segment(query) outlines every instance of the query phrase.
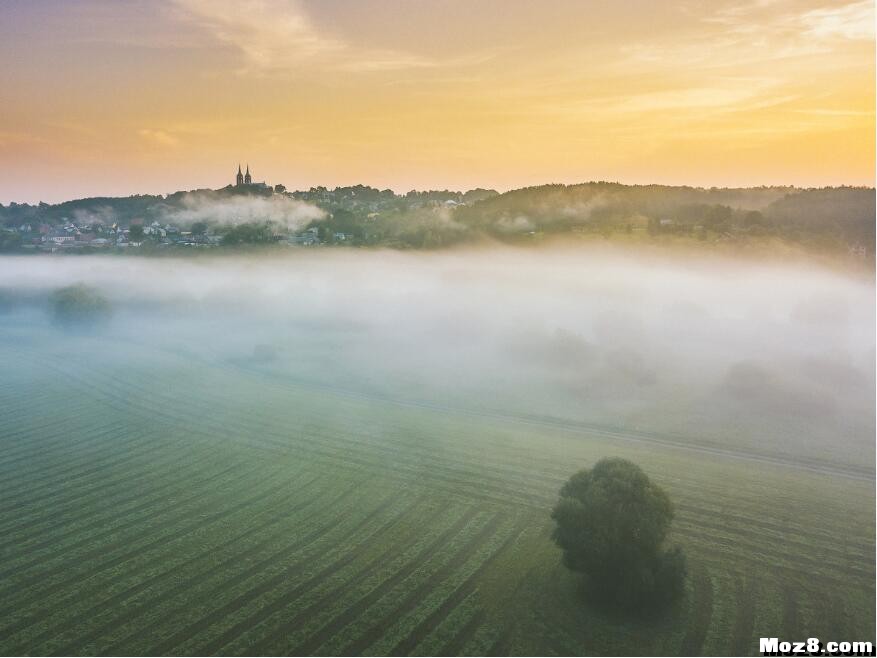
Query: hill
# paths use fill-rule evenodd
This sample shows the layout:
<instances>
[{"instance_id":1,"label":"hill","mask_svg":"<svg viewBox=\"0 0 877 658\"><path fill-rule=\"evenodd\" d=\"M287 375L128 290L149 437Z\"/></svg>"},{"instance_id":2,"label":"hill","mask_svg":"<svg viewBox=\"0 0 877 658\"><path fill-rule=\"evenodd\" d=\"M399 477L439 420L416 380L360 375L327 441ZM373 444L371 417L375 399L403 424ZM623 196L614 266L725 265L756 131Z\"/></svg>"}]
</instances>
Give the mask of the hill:
<instances>
[{"instance_id":1,"label":"hill","mask_svg":"<svg viewBox=\"0 0 877 658\"><path fill-rule=\"evenodd\" d=\"M87 198L56 204L0 204L1 250L15 251L47 242L45 236L58 226L100 236L111 226L112 244L133 225L157 226L154 236L147 230L146 245L192 243L179 237L197 224L203 227L196 234L211 233L217 236L214 245L239 224L258 224L264 229L243 232L293 244L343 244L349 246L380 246L405 249L436 248L488 240L522 243L558 236L615 238L659 242L686 240L744 246L776 240L814 251L873 261L875 233L875 196L873 188L845 187L803 189L790 187L712 188L592 182L574 185L551 184L514 190L501 194L493 190L448 191L411 191L403 195L362 185L288 192L281 186L230 186L217 190L180 191L166 196L139 195L122 198ZM237 235L229 244L241 244Z\"/></svg>"}]
</instances>

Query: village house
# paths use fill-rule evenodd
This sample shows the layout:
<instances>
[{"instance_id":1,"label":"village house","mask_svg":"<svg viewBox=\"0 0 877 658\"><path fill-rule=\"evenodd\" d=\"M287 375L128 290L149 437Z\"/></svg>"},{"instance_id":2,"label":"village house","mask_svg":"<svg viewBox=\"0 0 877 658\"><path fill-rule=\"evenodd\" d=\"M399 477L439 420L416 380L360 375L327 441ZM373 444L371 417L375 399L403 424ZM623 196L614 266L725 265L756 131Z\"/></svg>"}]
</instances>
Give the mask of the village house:
<instances>
[{"instance_id":1,"label":"village house","mask_svg":"<svg viewBox=\"0 0 877 658\"><path fill-rule=\"evenodd\" d=\"M73 243L76 238L75 234L62 229L58 230L55 230L49 233L46 237L46 241L57 244Z\"/></svg>"}]
</instances>

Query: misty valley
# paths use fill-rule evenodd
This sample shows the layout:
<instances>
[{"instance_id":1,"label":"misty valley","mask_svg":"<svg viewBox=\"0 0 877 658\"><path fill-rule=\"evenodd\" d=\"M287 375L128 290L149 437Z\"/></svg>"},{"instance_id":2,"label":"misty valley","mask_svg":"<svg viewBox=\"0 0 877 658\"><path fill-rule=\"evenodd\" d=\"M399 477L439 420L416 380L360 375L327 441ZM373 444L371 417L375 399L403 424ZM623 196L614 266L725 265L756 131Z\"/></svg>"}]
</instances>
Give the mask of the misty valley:
<instances>
[{"instance_id":1,"label":"misty valley","mask_svg":"<svg viewBox=\"0 0 877 658\"><path fill-rule=\"evenodd\" d=\"M340 249L210 253L197 258L144 258L107 254L71 257L6 255L0 258L0 508L2 555L0 653L48 655L388 655L753 654L762 636L874 639L875 288L872 274L801 258L738 257L685 249L590 243L518 247L492 244L433 251ZM588 598L588 580L574 574L554 528L559 490L574 475L609 457L638 464L675 508L664 544L684 550L686 569L677 601L659 610L630 616L602 608Z\"/></svg>"},{"instance_id":2,"label":"misty valley","mask_svg":"<svg viewBox=\"0 0 877 658\"><path fill-rule=\"evenodd\" d=\"M875 0L670 0L614 2L591 0L1 0L0 10L0 656L874 656L877 633L877 197L875 193Z\"/></svg>"}]
</instances>

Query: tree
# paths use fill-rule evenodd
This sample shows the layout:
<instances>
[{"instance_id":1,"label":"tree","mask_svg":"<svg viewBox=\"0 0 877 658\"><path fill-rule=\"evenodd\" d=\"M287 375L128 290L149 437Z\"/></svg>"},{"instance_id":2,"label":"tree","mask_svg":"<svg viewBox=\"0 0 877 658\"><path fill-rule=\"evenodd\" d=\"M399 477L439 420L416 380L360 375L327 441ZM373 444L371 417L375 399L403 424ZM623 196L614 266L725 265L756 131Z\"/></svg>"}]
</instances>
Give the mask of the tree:
<instances>
[{"instance_id":1,"label":"tree","mask_svg":"<svg viewBox=\"0 0 877 658\"><path fill-rule=\"evenodd\" d=\"M0 252L10 252L18 250L21 247L22 241L20 234L6 231L0 231Z\"/></svg>"},{"instance_id":2,"label":"tree","mask_svg":"<svg viewBox=\"0 0 877 658\"><path fill-rule=\"evenodd\" d=\"M597 601L615 609L641 611L667 604L679 597L683 591L686 572L685 557L680 548L661 550L674 514L672 504L666 493L649 479L641 469L630 461L618 458L608 458L599 461L589 470L583 470L573 475L560 491L560 498L551 515L556 524L552 538L563 551L563 563L570 569L585 575L589 594Z\"/></svg>"},{"instance_id":3,"label":"tree","mask_svg":"<svg viewBox=\"0 0 877 658\"><path fill-rule=\"evenodd\" d=\"M144 235L144 227L140 224L132 224L129 229L129 240L138 242L142 240Z\"/></svg>"},{"instance_id":4,"label":"tree","mask_svg":"<svg viewBox=\"0 0 877 658\"><path fill-rule=\"evenodd\" d=\"M112 311L108 300L95 289L83 284L77 284L59 289L53 292L50 298L50 304L55 321L61 324L70 325L90 325L108 317Z\"/></svg>"},{"instance_id":5,"label":"tree","mask_svg":"<svg viewBox=\"0 0 877 658\"><path fill-rule=\"evenodd\" d=\"M194 235L201 235L205 234L208 228L207 222L199 221L192 224L191 229L191 233Z\"/></svg>"}]
</instances>

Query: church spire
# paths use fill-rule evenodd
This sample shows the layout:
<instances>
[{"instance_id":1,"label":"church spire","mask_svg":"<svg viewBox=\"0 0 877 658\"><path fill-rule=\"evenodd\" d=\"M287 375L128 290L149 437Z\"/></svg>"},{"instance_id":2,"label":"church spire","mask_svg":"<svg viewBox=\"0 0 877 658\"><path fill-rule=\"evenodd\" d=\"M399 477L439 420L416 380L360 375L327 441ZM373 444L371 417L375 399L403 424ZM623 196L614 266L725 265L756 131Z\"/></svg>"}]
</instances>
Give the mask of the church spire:
<instances>
[{"instance_id":1,"label":"church spire","mask_svg":"<svg viewBox=\"0 0 877 658\"><path fill-rule=\"evenodd\" d=\"M236 178L236 186L240 186L244 184L244 176L241 171L241 167L239 163L239 165L238 170Z\"/></svg>"},{"instance_id":2,"label":"church spire","mask_svg":"<svg viewBox=\"0 0 877 658\"><path fill-rule=\"evenodd\" d=\"M247 163L246 173L244 179L244 184L248 185L252 184L252 180L248 165Z\"/></svg>"}]
</instances>

